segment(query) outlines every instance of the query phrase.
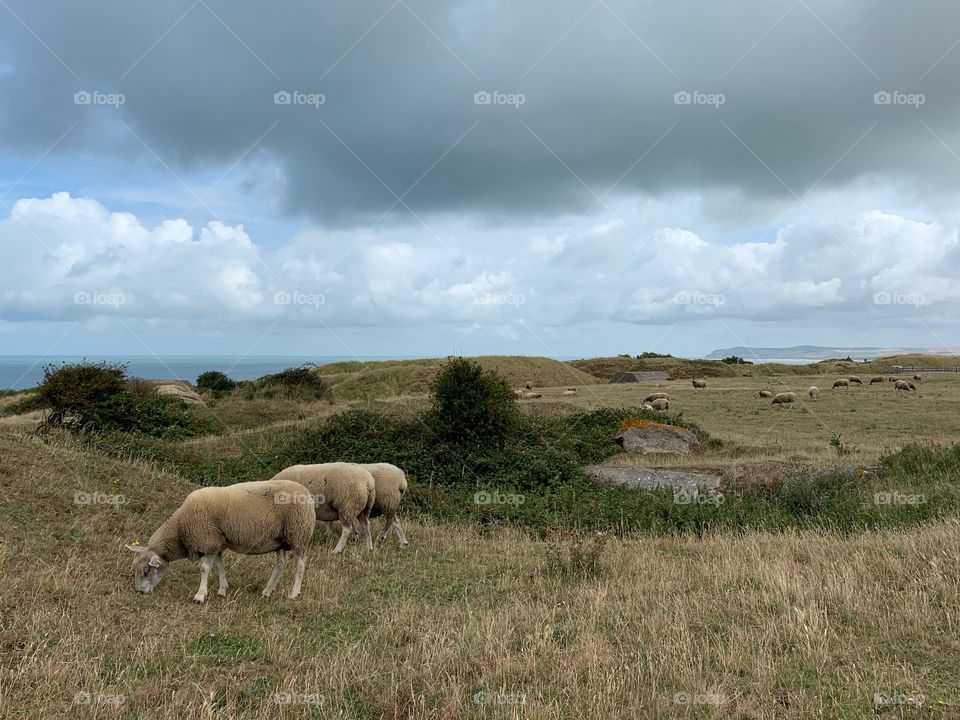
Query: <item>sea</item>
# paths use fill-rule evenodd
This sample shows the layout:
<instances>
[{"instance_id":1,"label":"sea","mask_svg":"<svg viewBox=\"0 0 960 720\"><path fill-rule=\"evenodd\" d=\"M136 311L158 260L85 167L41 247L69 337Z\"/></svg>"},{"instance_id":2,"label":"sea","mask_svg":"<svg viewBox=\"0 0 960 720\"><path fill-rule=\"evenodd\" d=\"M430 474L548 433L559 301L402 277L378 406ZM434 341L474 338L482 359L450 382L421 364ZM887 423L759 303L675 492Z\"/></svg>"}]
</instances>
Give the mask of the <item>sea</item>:
<instances>
[{"instance_id":1,"label":"sea","mask_svg":"<svg viewBox=\"0 0 960 720\"><path fill-rule=\"evenodd\" d=\"M118 363L126 364L128 376L157 380L175 379L195 382L198 375L208 370L219 370L235 380L254 379L289 368L311 363L317 365L354 360L387 360L410 359L398 357L340 357L254 356L244 357L222 356L172 356L168 357L136 356L0 356L0 390L21 390L34 387L42 383L44 366L84 361Z\"/></svg>"}]
</instances>

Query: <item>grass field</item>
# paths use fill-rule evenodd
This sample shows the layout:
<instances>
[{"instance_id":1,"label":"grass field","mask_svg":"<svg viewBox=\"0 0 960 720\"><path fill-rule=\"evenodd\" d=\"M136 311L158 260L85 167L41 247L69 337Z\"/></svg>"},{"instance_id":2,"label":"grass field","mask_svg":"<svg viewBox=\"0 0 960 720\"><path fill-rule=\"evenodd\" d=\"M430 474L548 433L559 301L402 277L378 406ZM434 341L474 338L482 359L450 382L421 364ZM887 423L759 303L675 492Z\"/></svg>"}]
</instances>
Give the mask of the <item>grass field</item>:
<instances>
[{"instance_id":1,"label":"grass field","mask_svg":"<svg viewBox=\"0 0 960 720\"><path fill-rule=\"evenodd\" d=\"M273 559L225 555L231 591L198 607L190 602L199 578L194 563L178 562L151 596L133 594L125 543L146 538L195 486L180 474L132 457L112 456L67 438L35 436L32 416L3 418L0 441L0 718L94 717L115 718L726 718L960 718L960 526L953 516L906 528L850 533L815 530L713 532L686 536L535 534L509 526L444 523L409 512L404 523L412 547L401 552L392 541L370 555L356 543L337 559L318 532L300 599L260 598ZM773 378L714 377L697 393L686 379L638 385L585 384L559 377L535 400L521 402L526 413L566 414L581 409L636 406L653 389L671 393L671 410L723 442L717 449L697 458L612 456L608 463L650 465L871 464L910 441L954 445L960 437L960 376L930 374L914 393L895 393L890 384L830 391L833 376L792 375ZM177 442L182 451L229 459L249 450L266 453L287 434L356 404L376 412L408 414L428 404L422 393L385 399L305 403L225 400L201 412L221 416L217 433ZM794 409L778 409L752 395L759 388L805 393ZM820 386L819 401L806 400L806 387ZM936 482L958 485L951 469ZM567 384L580 387L575 397L561 395ZM289 568L279 590L290 588Z\"/></svg>"}]
</instances>

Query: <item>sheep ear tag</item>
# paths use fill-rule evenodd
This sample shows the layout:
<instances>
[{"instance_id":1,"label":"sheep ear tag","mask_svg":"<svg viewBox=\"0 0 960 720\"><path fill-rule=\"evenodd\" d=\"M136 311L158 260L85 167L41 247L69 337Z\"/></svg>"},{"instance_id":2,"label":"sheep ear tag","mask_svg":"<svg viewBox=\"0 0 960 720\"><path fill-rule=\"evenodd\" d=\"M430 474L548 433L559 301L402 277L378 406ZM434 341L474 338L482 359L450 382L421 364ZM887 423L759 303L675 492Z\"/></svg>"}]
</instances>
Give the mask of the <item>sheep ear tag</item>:
<instances>
[{"instance_id":1,"label":"sheep ear tag","mask_svg":"<svg viewBox=\"0 0 960 720\"><path fill-rule=\"evenodd\" d=\"M159 558L155 556L150 559L148 564L152 567L157 568L161 567L161 562Z\"/></svg>"},{"instance_id":2,"label":"sheep ear tag","mask_svg":"<svg viewBox=\"0 0 960 720\"><path fill-rule=\"evenodd\" d=\"M147 549L143 546L126 544L125 548L135 553L142 553Z\"/></svg>"}]
</instances>

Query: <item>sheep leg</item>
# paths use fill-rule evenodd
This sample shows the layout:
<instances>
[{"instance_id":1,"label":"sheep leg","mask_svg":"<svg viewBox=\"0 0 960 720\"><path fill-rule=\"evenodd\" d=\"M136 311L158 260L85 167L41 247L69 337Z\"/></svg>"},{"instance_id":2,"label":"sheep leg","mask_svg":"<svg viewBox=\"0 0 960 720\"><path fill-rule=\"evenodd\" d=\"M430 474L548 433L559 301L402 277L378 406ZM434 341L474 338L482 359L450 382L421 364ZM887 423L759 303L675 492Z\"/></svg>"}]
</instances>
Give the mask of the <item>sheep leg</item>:
<instances>
[{"instance_id":1,"label":"sheep leg","mask_svg":"<svg viewBox=\"0 0 960 720\"><path fill-rule=\"evenodd\" d=\"M365 514L359 517L357 521L362 528L367 548L372 551L373 549L373 545L370 527L369 516Z\"/></svg>"},{"instance_id":2,"label":"sheep leg","mask_svg":"<svg viewBox=\"0 0 960 720\"><path fill-rule=\"evenodd\" d=\"M283 570L286 560L286 551L281 549L276 551L276 561L272 573L262 594L263 597L270 597L275 589Z\"/></svg>"},{"instance_id":3,"label":"sheep leg","mask_svg":"<svg viewBox=\"0 0 960 720\"><path fill-rule=\"evenodd\" d=\"M386 537L394 522L396 516L385 516L382 530L378 534L376 540L377 544L383 543L385 541Z\"/></svg>"},{"instance_id":4,"label":"sheep leg","mask_svg":"<svg viewBox=\"0 0 960 720\"><path fill-rule=\"evenodd\" d=\"M332 530L332 522L323 522L324 531L326 540L330 540L336 538L336 534Z\"/></svg>"},{"instance_id":5,"label":"sheep leg","mask_svg":"<svg viewBox=\"0 0 960 720\"><path fill-rule=\"evenodd\" d=\"M291 600L297 598L300 593L303 576L305 571L306 559L302 554L295 555L296 563L293 586L288 596Z\"/></svg>"},{"instance_id":6,"label":"sheep leg","mask_svg":"<svg viewBox=\"0 0 960 720\"><path fill-rule=\"evenodd\" d=\"M397 535L399 543L401 548L407 547L409 543L408 542L396 516L394 516L392 522L393 527Z\"/></svg>"},{"instance_id":7,"label":"sheep leg","mask_svg":"<svg viewBox=\"0 0 960 720\"><path fill-rule=\"evenodd\" d=\"M215 557L215 562L218 572L219 585L218 592L218 596L226 596L229 585L228 584L221 554Z\"/></svg>"},{"instance_id":8,"label":"sheep leg","mask_svg":"<svg viewBox=\"0 0 960 720\"><path fill-rule=\"evenodd\" d=\"M200 562L200 585L198 590L192 601L199 604L204 603L208 590L208 579L210 570L216 562L216 556L204 555Z\"/></svg>"},{"instance_id":9,"label":"sheep leg","mask_svg":"<svg viewBox=\"0 0 960 720\"><path fill-rule=\"evenodd\" d=\"M341 518L341 535L332 553L333 554L338 554L342 552L349 540L354 524L345 518Z\"/></svg>"}]
</instances>

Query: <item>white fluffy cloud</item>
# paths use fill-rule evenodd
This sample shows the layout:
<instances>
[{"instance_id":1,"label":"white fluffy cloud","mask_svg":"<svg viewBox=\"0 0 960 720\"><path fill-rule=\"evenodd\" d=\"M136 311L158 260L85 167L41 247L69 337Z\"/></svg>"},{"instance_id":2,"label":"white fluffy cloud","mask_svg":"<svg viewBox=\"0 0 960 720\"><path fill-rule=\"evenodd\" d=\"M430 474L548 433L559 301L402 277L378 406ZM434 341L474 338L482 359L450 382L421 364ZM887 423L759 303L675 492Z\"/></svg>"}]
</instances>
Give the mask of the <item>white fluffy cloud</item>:
<instances>
[{"instance_id":1,"label":"white fluffy cloud","mask_svg":"<svg viewBox=\"0 0 960 720\"><path fill-rule=\"evenodd\" d=\"M664 214L638 208L601 219L577 232L543 228L490 228L438 222L428 234L419 226L370 233L314 230L298 234L279 248L262 247L241 226L215 222L196 229L182 219L169 219L150 228L131 213L113 212L94 200L58 193L49 198L20 200L0 225L0 321L91 320L105 318L181 321L208 328L240 324L321 327L478 323L508 337L518 322L556 326L608 320L658 324L696 322L711 318L788 321L815 315L825 326L856 313L878 316L926 313L955 318L960 307L960 249L956 227L880 211L843 209L825 200L817 218L799 216L764 239L716 239L684 228L656 226Z\"/></svg>"}]
</instances>

